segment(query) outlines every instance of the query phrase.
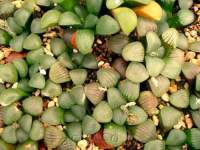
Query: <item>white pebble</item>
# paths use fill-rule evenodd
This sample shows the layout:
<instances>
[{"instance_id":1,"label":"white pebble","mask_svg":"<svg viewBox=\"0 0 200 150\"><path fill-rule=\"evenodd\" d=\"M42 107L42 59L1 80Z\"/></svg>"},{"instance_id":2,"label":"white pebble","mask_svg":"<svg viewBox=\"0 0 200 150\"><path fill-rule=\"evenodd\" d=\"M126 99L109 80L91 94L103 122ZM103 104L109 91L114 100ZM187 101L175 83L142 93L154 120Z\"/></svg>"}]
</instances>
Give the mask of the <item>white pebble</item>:
<instances>
[{"instance_id":1,"label":"white pebble","mask_svg":"<svg viewBox=\"0 0 200 150\"><path fill-rule=\"evenodd\" d=\"M80 147L81 149L82 150L86 150L86 149L88 145L87 139L86 141L85 139L78 142L79 149Z\"/></svg>"},{"instance_id":2,"label":"white pebble","mask_svg":"<svg viewBox=\"0 0 200 150\"><path fill-rule=\"evenodd\" d=\"M100 44L102 44L102 41L99 39L97 39L97 43Z\"/></svg>"},{"instance_id":3,"label":"white pebble","mask_svg":"<svg viewBox=\"0 0 200 150\"><path fill-rule=\"evenodd\" d=\"M0 83L4 84L4 82L0 77Z\"/></svg>"},{"instance_id":4,"label":"white pebble","mask_svg":"<svg viewBox=\"0 0 200 150\"><path fill-rule=\"evenodd\" d=\"M73 53L78 53L78 50L77 49L73 49Z\"/></svg>"},{"instance_id":5,"label":"white pebble","mask_svg":"<svg viewBox=\"0 0 200 150\"><path fill-rule=\"evenodd\" d=\"M161 98L163 100L166 102L170 101L169 100L169 95L166 93L162 95Z\"/></svg>"},{"instance_id":6,"label":"white pebble","mask_svg":"<svg viewBox=\"0 0 200 150\"><path fill-rule=\"evenodd\" d=\"M103 66L104 62L105 61L101 61L98 63L98 67L99 67Z\"/></svg>"},{"instance_id":7,"label":"white pebble","mask_svg":"<svg viewBox=\"0 0 200 150\"><path fill-rule=\"evenodd\" d=\"M40 66L39 68L40 74L45 75L46 75L46 70L41 68Z\"/></svg>"},{"instance_id":8,"label":"white pebble","mask_svg":"<svg viewBox=\"0 0 200 150\"><path fill-rule=\"evenodd\" d=\"M153 115L153 116L152 118L154 123L157 127L159 124L159 120L157 116Z\"/></svg>"},{"instance_id":9,"label":"white pebble","mask_svg":"<svg viewBox=\"0 0 200 150\"><path fill-rule=\"evenodd\" d=\"M197 36L197 31L193 30L192 29L191 34L194 38L195 37Z\"/></svg>"},{"instance_id":10,"label":"white pebble","mask_svg":"<svg viewBox=\"0 0 200 150\"><path fill-rule=\"evenodd\" d=\"M50 101L48 104L48 108L55 106L55 102L54 101Z\"/></svg>"},{"instance_id":11,"label":"white pebble","mask_svg":"<svg viewBox=\"0 0 200 150\"><path fill-rule=\"evenodd\" d=\"M18 82L15 82L12 86L12 88L16 89L18 86Z\"/></svg>"},{"instance_id":12,"label":"white pebble","mask_svg":"<svg viewBox=\"0 0 200 150\"><path fill-rule=\"evenodd\" d=\"M1 60L5 57L4 52L0 51L0 60Z\"/></svg>"}]
</instances>

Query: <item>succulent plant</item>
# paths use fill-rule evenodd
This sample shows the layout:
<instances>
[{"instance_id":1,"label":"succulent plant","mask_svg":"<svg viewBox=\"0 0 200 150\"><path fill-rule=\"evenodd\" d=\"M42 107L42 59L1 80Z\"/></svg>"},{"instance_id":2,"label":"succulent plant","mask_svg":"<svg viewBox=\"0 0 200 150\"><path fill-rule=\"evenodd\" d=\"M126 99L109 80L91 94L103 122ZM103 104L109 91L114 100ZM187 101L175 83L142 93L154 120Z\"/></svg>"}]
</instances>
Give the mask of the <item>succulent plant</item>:
<instances>
[{"instance_id":1,"label":"succulent plant","mask_svg":"<svg viewBox=\"0 0 200 150\"><path fill-rule=\"evenodd\" d=\"M16 144L17 142L16 128L13 126L9 126L5 127L5 128L2 133L1 136L2 139L6 142L10 144Z\"/></svg>"},{"instance_id":2,"label":"succulent plant","mask_svg":"<svg viewBox=\"0 0 200 150\"><path fill-rule=\"evenodd\" d=\"M145 67L142 63L135 62L131 62L128 66L126 72L126 78L132 81L132 82L139 83L140 83L148 79L149 77L149 75Z\"/></svg>"},{"instance_id":3,"label":"succulent plant","mask_svg":"<svg viewBox=\"0 0 200 150\"><path fill-rule=\"evenodd\" d=\"M136 83L134 83L127 79L120 81L118 85L118 87L123 96L129 101L135 101L139 96L140 89L140 85Z\"/></svg>"},{"instance_id":4,"label":"succulent plant","mask_svg":"<svg viewBox=\"0 0 200 150\"><path fill-rule=\"evenodd\" d=\"M77 47L82 54L92 53L90 52L92 52L92 48L94 40L94 34L92 30L84 29L86 30L78 30L76 33L76 37L75 39Z\"/></svg>"},{"instance_id":5,"label":"succulent plant","mask_svg":"<svg viewBox=\"0 0 200 150\"><path fill-rule=\"evenodd\" d=\"M18 25L21 25L19 26L24 27L27 23L31 15L30 11L28 11L28 10L24 8L21 8L15 11L13 16Z\"/></svg>"},{"instance_id":6,"label":"succulent plant","mask_svg":"<svg viewBox=\"0 0 200 150\"><path fill-rule=\"evenodd\" d=\"M179 90L176 92L170 95L170 96L169 100L171 104L178 108L187 108L189 104L189 95L187 90L182 89L180 90Z\"/></svg>"},{"instance_id":7,"label":"succulent plant","mask_svg":"<svg viewBox=\"0 0 200 150\"><path fill-rule=\"evenodd\" d=\"M147 143L148 142L155 139L156 137L156 127L153 122L153 121L148 119L148 120L136 126L130 126L130 130L132 135L133 135L134 139L135 139L143 143Z\"/></svg>"},{"instance_id":8,"label":"succulent plant","mask_svg":"<svg viewBox=\"0 0 200 150\"><path fill-rule=\"evenodd\" d=\"M31 34L24 39L23 46L24 49L31 50L39 49L41 46L42 42L40 38L37 34L31 33L33 34Z\"/></svg>"},{"instance_id":9,"label":"succulent plant","mask_svg":"<svg viewBox=\"0 0 200 150\"><path fill-rule=\"evenodd\" d=\"M56 127L53 126L49 126L49 127L45 129L44 140L48 148L55 148L61 144L62 144L62 143L64 140L64 135L63 131L62 131Z\"/></svg>"},{"instance_id":10,"label":"succulent plant","mask_svg":"<svg viewBox=\"0 0 200 150\"><path fill-rule=\"evenodd\" d=\"M23 98L28 96L29 95L25 92L19 89L9 88L10 89L5 89L0 93L1 101L0 99L0 104L3 106L7 106L17 101L18 101Z\"/></svg>"},{"instance_id":11,"label":"succulent plant","mask_svg":"<svg viewBox=\"0 0 200 150\"><path fill-rule=\"evenodd\" d=\"M111 121L113 114L112 115L112 110L107 102L103 101L101 102L95 107L93 112L93 116L98 122L102 123L106 123Z\"/></svg>"},{"instance_id":12,"label":"succulent plant","mask_svg":"<svg viewBox=\"0 0 200 150\"><path fill-rule=\"evenodd\" d=\"M65 67L70 68L68 69L72 69L76 66L75 65L72 61L73 60L69 57L68 53L64 52L62 54L57 57L59 58L57 58L60 63Z\"/></svg>"},{"instance_id":13,"label":"succulent plant","mask_svg":"<svg viewBox=\"0 0 200 150\"><path fill-rule=\"evenodd\" d=\"M195 18L194 13L192 11L185 9L181 9L183 10L179 10L179 13L178 11L177 15L179 19L180 24L184 26L191 24L194 20Z\"/></svg>"},{"instance_id":14,"label":"succulent plant","mask_svg":"<svg viewBox=\"0 0 200 150\"><path fill-rule=\"evenodd\" d=\"M99 131L101 126L93 117L86 115L83 120L82 125L83 130L83 134L93 134Z\"/></svg>"},{"instance_id":15,"label":"succulent plant","mask_svg":"<svg viewBox=\"0 0 200 150\"><path fill-rule=\"evenodd\" d=\"M179 37L178 31L174 28L171 28L167 29L164 33L163 31L162 37L163 41L167 44L173 47L174 48L176 48L178 39Z\"/></svg>"},{"instance_id":16,"label":"succulent plant","mask_svg":"<svg viewBox=\"0 0 200 150\"><path fill-rule=\"evenodd\" d=\"M42 47L41 49L35 50L28 52L27 56L26 57L26 61L29 63L27 64L33 65L31 64L39 63L40 58L44 53Z\"/></svg>"},{"instance_id":17,"label":"succulent plant","mask_svg":"<svg viewBox=\"0 0 200 150\"><path fill-rule=\"evenodd\" d=\"M15 5L13 4L11 3L13 2L8 1L6 2L1 2L0 5L0 10L1 8L0 15L1 20L2 18L6 18L10 16L11 14L12 16L12 12L13 13L15 9Z\"/></svg>"},{"instance_id":18,"label":"succulent plant","mask_svg":"<svg viewBox=\"0 0 200 150\"><path fill-rule=\"evenodd\" d=\"M158 100L156 96L154 95L153 94L151 91L144 91L140 93L140 96L138 100L139 105L149 114L147 115L154 115L152 114L156 113L157 109L156 107L158 106Z\"/></svg>"},{"instance_id":19,"label":"succulent plant","mask_svg":"<svg viewBox=\"0 0 200 150\"><path fill-rule=\"evenodd\" d=\"M32 75L28 83L29 86L33 88L43 89L45 86L45 80L44 76L39 73L36 73Z\"/></svg>"},{"instance_id":20,"label":"succulent plant","mask_svg":"<svg viewBox=\"0 0 200 150\"><path fill-rule=\"evenodd\" d=\"M153 141L149 141L149 142L145 144L144 149L145 150L151 150L156 149L157 150L161 150L165 149L165 142L160 140L151 140Z\"/></svg>"},{"instance_id":21,"label":"succulent plant","mask_svg":"<svg viewBox=\"0 0 200 150\"><path fill-rule=\"evenodd\" d=\"M96 26L96 30L97 34L102 35L109 35L114 34L118 32L119 32L120 28L119 24L118 23L115 19L108 15L105 15L100 18L99 19Z\"/></svg>"},{"instance_id":22,"label":"succulent plant","mask_svg":"<svg viewBox=\"0 0 200 150\"><path fill-rule=\"evenodd\" d=\"M159 75L161 73L165 66L165 62L161 59L157 57L146 56L145 58L146 68L148 72L151 77L155 77Z\"/></svg>"},{"instance_id":23,"label":"succulent plant","mask_svg":"<svg viewBox=\"0 0 200 150\"><path fill-rule=\"evenodd\" d=\"M124 126L120 126L113 123L108 123L110 124L106 124L103 132L103 136L106 142L107 143L115 147L120 145L124 142L126 141L127 137L126 128Z\"/></svg>"},{"instance_id":24,"label":"succulent plant","mask_svg":"<svg viewBox=\"0 0 200 150\"><path fill-rule=\"evenodd\" d=\"M138 16L142 16L147 18L159 21L161 19L162 15L162 9L160 5L156 2L154 1L150 1L147 5L141 6L139 6L133 9Z\"/></svg>"},{"instance_id":25,"label":"succulent plant","mask_svg":"<svg viewBox=\"0 0 200 150\"><path fill-rule=\"evenodd\" d=\"M192 150L200 149L200 72L199 61L200 43L198 39L198 21L197 2L192 0L104 0L0 0L0 137L0 150L39 150L46 149L51 150L100 149L136 149L153 150L181 150L186 147Z\"/></svg>"},{"instance_id":26,"label":"succulent plant","mask_svg":"<svg viewBox=\"0 0 200 150\"><path fill-rule=\"evenodd\" d=\"M66 44L65 46L64 40L63 40L59 38L54 38L53 40L52 38L50 45L51 45L51 49L54 55L58 56L63 53L66 49Z\"/></svg>"},{"instance_id":27,"label":"succulent plant","mask_svg":"<svg viewBox=\"0 0 200 150\"><path fill-rule=\"evenodd\" d=\"M31 115L26 114L24 115L20 118L19 123L20 128L21 128L27 133L29 133L30 129L31 130L33 119Z\"/></svg>"},{"instance_id":28,"label":"succulent plant","mask_svg":"<svg viewBox=\"0 0 200 150\"><path fill-rule=\"evenodd\" d=\"M3 65L0 65L0 78L1 78L3 82L8 82L13 83L17 82L18 78L18 75L16 67L12 64L7 64Z\"/></svg>"},{"instance_id":29,"label":"succulent plant","mask_svg":"<svg viewBox=\"0 0 200 150\"><path fill-rule=\"evenodd\" d=\"M41 118L42 122L46 123L50 125L58 125L64 123L64 116L63 118L64 114L64 111L60 108L55 107L51 107L47 109L46 109L42 115Z\"/></svg>"},{"instance_id":30,"label":"succulent plant","mask_svg":"<svg viewBox=\"0 0 200 150\"><path fill-rule=\"evenodd\" d=\"M187 39L185 35L183 33L179 33L179 37L177 43L177 47L183 50L187 50L189 48L189 44Z\"/></svg>"},{"instance_id":31,"label":"succulent plant","mask_svg":"<svg viewBox=\"0 0 200 150\"><path fill-rule=\"evenodd\" d=\"M37 116L42 114L43 110L43 101L41 97L37 97L31 96L33 97L29 97L24 100L23 100L22 104L23 108L25 111L26 112L34 116Z\"/></svg>"},{"instance_id":32,"label":"succulent plant","mask_svg":"<svg viewBox=\"0 0 200 150\"><path fill-rule=\"evenodd\" d=\"M69 72L68 72L67 68L66 68L59 62L55 62L57 63L54 63L51 67L49 71L49 77L53 82L58 83L62 83L66 82L70 80Z\"/></svg>"},{"instance_id":33,"label":"succulent plant","mask_svg":"<svg viewBox=\"0 0 200 150\"><path fill-rule=\"evenodd\" d=\"M129 43L129 37L123 34L117 34L115 35L110 37L107 42L108 47L111 51L115 53L120 54L122 53L122 49Z\"/></svg>"},{"instance_id":34,"label":"succulent plant","mask_svg":"<svg viewBox=\"0 0 200 150\"><path fill-rule=\"evenodd\" d=\"M98 17L96 15L92 14L88 14L86 18L85 17L84 27L87 28L92 28L96 26L98 19Z\"/></svg>"},{"instance_id":35,"label":"succulent plant","mask_svg":"<svg viewBox=\"0 0 200 150\"><path fill-rule=\"evenodd\" d=\"M119 125L124 125L125 121L126 123L127 117L127 113L125 113L122 109L118 108L115 108L113 111L113 117L112 118L113 122Z\"/></svg>"},{"instance_id":36,"label":"succulent plant","mask_svg":"<svg viewBox=\"0 0 200 150\"><path fill-rule=\"evenodd\" d=\"M125 35L129 35L135 28L137 24L137 17L135 13L129 8L123 7L119 7L114 9L113 8L112 13L113 15L118 22L121 28L121 29Z\"/></svg>"},{"instance_id":37,"label":"succulent plant","mask_svg":"<svg viewBox=\"0 0 200 150\"><path fill-rule=\"evenodd\" d=\"M57 148L60 150L66 150L64 149L74 150L76 147L76 143L69 138L67 137L65 137L64 142Z\"/></svg>"},{"instance_id":38,"label":"succulent plant","mask_svg":"<svg viewBox=\"0 0 200 150\"><path fill-rule=\"evenodd\" d=\"M16 59L18 60L13 60L12 62L16 68L20 77L23 78L25 78L27 76L28 72L28 66L25 60L23 59Z\"/></svg>"},{"instance_id":39,"label":"succulent plant","mask_svg":"<svg viewBox=\"0 0 200 150\"><path fill-rule=\"evenodd\" d=\"M86 110L84 106L77 105L73 105L70 110L71 110L71 111L75 116L81 120L83 119L86 114Z\"/></svg>"},{"instance_id":40,"label":"succulent plant","mask_svg":"<svg viewBox=\"0 0 200 150\"><path fill-rule=\"evenodd\" d=\"M176 27L185 26L190 24L195 20L195 16L193 12L188 9L180 9L175 16L169 18L168 21L170 25L171 26Z\"/></svg>"},{"instance_id":41,"label":"succulent plant","mask_svg":"<svg viewBox=\"0 0 200 150\"><path fill-rule=\"evenodd\" d=\"M157 55L156 54L158 50L161 46L161 41L156 33L152 31L148 31L146 35L147 47L147 53L151 56Z\"/></svg>"},{"instance_id":42,"label":"succulent plant","mask_svg":"<svg viewBox=\"0 0 200 150\"><path fill-rule=\"evenodd\" d=\"M200 108L199 98L195 95L193 93L191 96L190 94L189 100L190 104L190 108L193 110L198 110L196 109Z\"/></svg>"},{"instance_id":43,"label":"succulent plant","mask_svg":"<svg viewBox=\"0 0 200 150\"><path fill-rule=\"evenodd\" d=\"M3 127L4 125L4 121L3 118L4 120L3 116L4 118L3 109L5 108L1 107L0 108L0 127Z\"/></svg>"},{"instance_id":44,"label":"succulent plant","mask_svg":"<svg viewBox=\"0 0 200 150\"><path fill-rule=\"evenodd\" d=\"M118 72L111 68L103 68L99 70L98 70L97 74L97 78L99 81L101 85L101 86L106 87L108 88L113 86L116 85L120 77Z\"/></svg>"},{"instance_id":45,"label":"succulent plant","mask_svg":"<svg viewBox=\"0 0 200 150\"><path fill-rule=\"evenodd\" d=\"M13 17L8 17L10 18L7 18L6 22L7 22L9 29L10 27L11 33L12 31L15 35L16 34L22 33L23 30L22 27L17 24ZM4 34L8 36L7 38L11 37L7 34Z\"/></svg>"},{"instance_id":46,"label":"succulent plant","mask_svg":"<svg viewBox=\"0 0 200 150\"><path fill-rule=\"evenodd\" d=\"M150 87L152 91L155 96L160 97L167 92L170 85L170 83L169 79L161 75L154 78L153 76L152 78L148 80Z\"/></svg>"},{"instance_id":47,"label":"succulent plant","mask_svg":"<svg viewBox=\"0 0 200 150\"><path fill-rule=\"evenodd\" d=\"M138 4L143 5L149 4L151 0L126 0L126 4L127 3L134 5Z\"/></svg>"},{"instance_id":48,"label":"succulent plant","mask_svg":"<svg viewBox=\"0 0 200 150\"><path fill-rule=\"evenodd\" d=\"M194 79L196 75L200 72L200 69L198 65L197 67L197 65L190 62L185 62L182 67L182 71L185 77L190 80Z\"/></svg>"},{"instance_id":49,"label":"succulent plant","mask_svg":"<svg viewBox=\"0 0 200 150\"><path fill-rule=\"evenodd\" d=\"M70 77L72 81L75 85L82 85L85 81L87 77L87 71L84 69L74 69L76 70L71 70L69 73Z\"/></svg>"},{"instance_id":50,"label":"succulent plant","mask_svg":"<svg viewBox=\"0 0 200 150\"><path fill-rule=\"evenodd\" d=\"M188 9L192 6L193 2L193 0L178 0L179 4L179 7L182 9Z\"/></svg>"},{"instance_id":51,"label":"succulent plant","mask_svg":"<svg viewBox=\"0 0 200 150\"><path fill-rule=\"evenodd\" d=\"M141 62L144 60L144 48L140 42L133 42L128 44L123 48L122 53L122 55L124 59L124 60L128 61L132 61Z\"/></svg>"},{"instance_id":52,"label":"succulent plant","mask_svg":"<svg viewBox=\"0 0 200 150\"><path fill-rule=\"evenodd\" d=\"M89 12L91 13L98 14L100 12L103 1L101 0L94 0L96 1L90 0L86 0L86 6Z\"/></svg>"},{"instance_id":53,"label":"succulent plant","mask_svg":"<svg viewBox=\"0 0 200 150\"><path fill-rule=\"evenodd\" d=\"M200 126L199 124L200 120L200 111L198 109L197 111L193 111L191 112L193 121L195 125L199 128Z\"/></svg>"},{"instance_id":54,"label":"succulent plant","mask_svg":"<svg viewBox=\"0 0 200 150\"><path fill-rule=\"evenodd\" d=\"M16 150L20 150L27 149L28 146L28 150L37 150L38 148L38 143L34 141L30 140L27 140L27 141L21 144L17 145Z\"/></svg>"},{"instance_id":55,"label":"succulent plant","mask_svg":"<svg viewBox=\"0 0 200 150\"><path fill-rule=\"evenodd\" d=\"M32 127L30 131L30 139L32 139L34 141L38 141L44 138L44 132L45 130L42 123L40 121L36 120L34 120L32 126Z\"/></svg>"},{"instance_id":56,"label":"succulent plant","mask_svg":"<svg viewBox=\"0 0 200 150\"><path fill-rule=\"evenodd\" d=\"M175 125L178 123L182 115L182 113L178 110L170 106L166 106L160 111L159 115L161 123L161 124L165 130L169 130Z\"/></svg>"},{"instance_id":57,"label":"succulent plant","mask_svg":"<svg viewBox=\"0 0 200 150\"><path fill-rule=\"evenodd\" d=\"M143 17L138 17L136 30L137 30L138 35L141 37L145 36L147 33L148 32L153 31L151 32L156 31L157 31L157 25L153 20Z\"/></svg>"},{"instance_id":58,"label":"succulent plant","mask_svg":"<svg viewBox=\"0 0 200 150\"><path fill-rule=\"evenodd\" d=\"M127 66L127 63L124 59L120 58L116 58L118 59L114 59L116 60L112 62L111 66L120 74L121 78L125 78L125 74Z\"/></svg>"},{"instance_id":59,"label":"succulent plant","mask_svg":"<svg viewBox=\"0 0 200 150\"><path fill-rule=\"evenodd\" d=\"M72 107L75 103L72 96L69 92L63 92L58 98L58 100L59 106L63 108L64 109L68 109Z\"/></svg>"},{"instance_id":60,"label":"succulent plant","mask_svg":"<svg viewBox=\"0 0 200 150\"><path fill-rule=\"evenodd\" d=\"M76 86L72 88L71 93L72 98L73 98L75 103L79 105L85 105L87 101L85 92L84 91L84 87L82 86Z\"/></svg>"},{"instance_id":61,"label":"succulent plant","mask_svg":"<svg viewBox=\"0 0 200 150\"><path fill-rule=\"evenodd\" d=\"M146 121L148 116L147 115L145 111L140 107L136 105L134 106L132 106L128 108L127 124L130 125L137 125L142 123Z\"/></svg>"},{"instance_id":62,"label":"succulent plant","mask_svg":"<svg viewBox=\"0 0 200 150\"><path fill-rule=\"evenodd\" d=\"M88 54L84 56L82 61L82 57L81 59L82 55L80 58L81 58L80 61L82 63L81 66L88 69L97 69L98 67L97 61L94 55L90 54Z\"/></svg>"},{"instance_id":63,"label":"succulent plant","mask_svg":"<svg viewBox=\"0 0 200 150\"><path fill-rule=\"evenodd\" d=\"M190 128L192 129L188 129L186 132L187 138L187 142L189 145L190 146L195 149L199 149L200 147L200 143L199 145L200 140L199 142L200 130L197 128Z\"/></svg>"},{"instance_id":64,"label":"succulent plant","mask_svg":"<svg viewBox=\"0 0 200 150\"><path fill-rule=\"evenodd\" d=\"M16 104L11 104L13 105L10 105L6 107L4 107L3 112L3 121L6 125L10 125L20 119L22 115L22 111L17 108Z\"/></svg>"},{"instance_id":65,"label":"succulent plant","mask_svg":"<svg viewBox=\"0 0 200 150\"><path fill-rule=\"evenodd\" d=\"M167 138L166 141L166 145L175 146L179 146L185 143L186 139L186 133L185 135L184 131L176 129L172 129L169 133Z\"/></svg>"},{"instance_id":66,"label":"succulent plant","mask_svg":"<svg viewBox=\"0 0 200 150\"><path fill-rule=\"evenodd\" d=\"M76 141L76 142L81 140L82 136L82 130L81 123L79 122L73 122L71 123L66 126L66 131L69 137L74 141Z\"/></svg>"},{"instance_id":67,"label":"succulent plant","mask_svg":"<svg viewBox=\"0 0 200 150\"><path fill-rule=\"evenodd\" d=\"M16 136L19 143L22 143L26 141L29 137L27 133L21 129L20 128L16 130Z\"/></svg>"},{"instance_id":68,"label":"succulent plant","mask_svg":"<svg viewBox=\"0 0 200 150\"><path fill-rule=\"evenodd\" d=\"M120 1L116 0L112 1L114 0L106 0L106 5L108 9L113 9L118 7L125 2L123 1L125 0L118 0Z\"/></svg>"},{"instance_id":69,"label":"succulent plant","mask_svg":"<svg viewBox=\"0 0 200 150\"><path fill-rule=\"evenodd\" d=\"M113 109L121 106L122 105L126 104L126 101L123 97L118 89L114 88L109 88L107 91L107 98L109 106Z\"/></svg>"},{"instance_id":70,"label":"succulent plant","mask_svg":"<svg viewBox=\"0 0 200 150\"><path fill-rule=\"evenodd\" d=\"M57 24L59 20L59 18L61 14L58 10L50 10L48 11L42 16L40 24L41 24L41 28L43 29Z\"/></svg>"},{"instance_id":71,"label":"succulent plant","mask_svg":"<svg viewBox=\"0 0 200 150\"><path fill-rule=\"evenodd\" d=\"M97 104L103 100L105 91L99 84L99 83L94 82L92 83L86 84L84 88L84 89L86 96L92 104L96 105Z\"/></svg>"},{"instance_id":72,"label":"succulent plant","mask_svg":"<svg viewBox=\"0 0 200 150\"><path fill-rule=\"evenodd\" d=\"M11 40L10 40L9 44L11 48L15 51L19 52L23 50L23 43L26 37L27 37L27 33L23 33L15 37Z\"/></svg>"},{"instance_id":73,"label":"succulent plant","mask_svg":"<svg viewBox=\"0 0 200 150\"><path fill-rule=\"evenodd\" d=\"M30 26L31 30L31 32L37 34L43 33L47 30L46 29L42 29L40 25L41 19L40 18L37 18L33 19L33 20L31 24L31 28Z\"/></svg>"},{"instance_id":74,"label":"succulent plant","mask_svg":"<svg viewBox=\"0 0 200 150\"><path fill-rule=\"evenodd\" d=\"M74 26L81 25L81 21L78 16L74 13L69 11L65 11L67 12L62 13L59 18L58 24L62 26L70 26L70 25Z\"/></svg>"}]
</instances>

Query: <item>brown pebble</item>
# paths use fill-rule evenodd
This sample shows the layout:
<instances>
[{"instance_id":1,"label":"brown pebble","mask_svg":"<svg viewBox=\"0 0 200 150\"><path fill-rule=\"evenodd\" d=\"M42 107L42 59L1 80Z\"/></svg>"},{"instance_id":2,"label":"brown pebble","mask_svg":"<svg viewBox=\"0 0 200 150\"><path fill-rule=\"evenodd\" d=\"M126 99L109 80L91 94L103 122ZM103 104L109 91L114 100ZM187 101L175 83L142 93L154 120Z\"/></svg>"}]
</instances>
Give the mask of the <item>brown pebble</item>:
<instances>
[{"instance_id":1,"label":"brown pebble","mask_svg":"<svg viewBox=\"0 0 200 150\"><path fill-rule=\"evenodd\" d=\"M195 58L196 54L195 52L187 52L185 56L185 61L188 61Z\"/></svg>"},{"instance_id":2,"label":"brown pebble","mask_svg":"<svg viewBox=\"0 0 200 150\"><path fill-rule=\"evenodd\" d=\"M189 84L186 82L184 85L185 90L186 89L189 89Z\"/></svg>"},{"instance_id":3,"label":"brown pebble","mask_svg":"<svg viewBox=\"0 0 200 150\"><path fill-rule=\"evenodd\" d=\"M25 58L27 54L26 52L13 52L9 53L9 54L6 58L6 60L5 58L6 63L10 63L14 60L18 59Z\"/></svg>"},{"instance_id":4,"label":"brown pebble","mask_svg":"<svg viewBox=\"0 0 200 150\"><path fill-rule=\"evenodd\" d=\"M186 143L184 146L183 144L182 150L188 150L188 147Z\"/></svg>"},{"instance_id":5,"label":"brown pebble","mask_svg":"<svg viewBox=\"0 0 200 150\"><path fill-rule=\"evenodd\" d=\"M10 83L6 83L6 88L10 88L11 86L11 84Z\"/></svg>"},{"instance_id":6,"label":"brown pebble","mask_svg":"<svg viewBox=\"0 0 200 150\"><path fill-rule=\"evenodd\" d=\"M176 83L174 82L172 82L169 88L170 93L175 93L176 92L178 88Z\"/></svg>"},{"instance_id":7,"label":"brown pebble","mask_svg":"<svg viewBox=\"0 0 200 150\"><path fill-rule=\"evenodd\" d=\"M35 96L39 96L40 94L40 90L39 89L35 91L34 94Z\"/></svg>"},{"instance_id":8,"label":"brown pebble","mask_svg":"<svg viewBox=\"0 0 200 150\"><path fill-rule=\"evenodd\" d=\"M6 57L8 57L12 51L12 50L8 48L4 48L2 49L4 53L5 58Z\"/></svg>"},{"instance_id":9,"label":"brown pebble","mask_svg":"<svg viewBox=\"0 0 200 150\"><path fill-rule=\"evenodd\" d=\"M97 39L97 44L101 44L100 45L104 43L99 39Z\"/></svg>"},{"instance_id":10,"label":"brown pebble","mask_svg":"<svg viewBox=\"0 0 200 150\"><path fill-rule=\"evenodd\" d=\"M193 127L193 123L192 119L191 119L189 114L187 115L185 115L185 122L188 129L189 127L189 129Z\"/></svg>"}]
</instances>

